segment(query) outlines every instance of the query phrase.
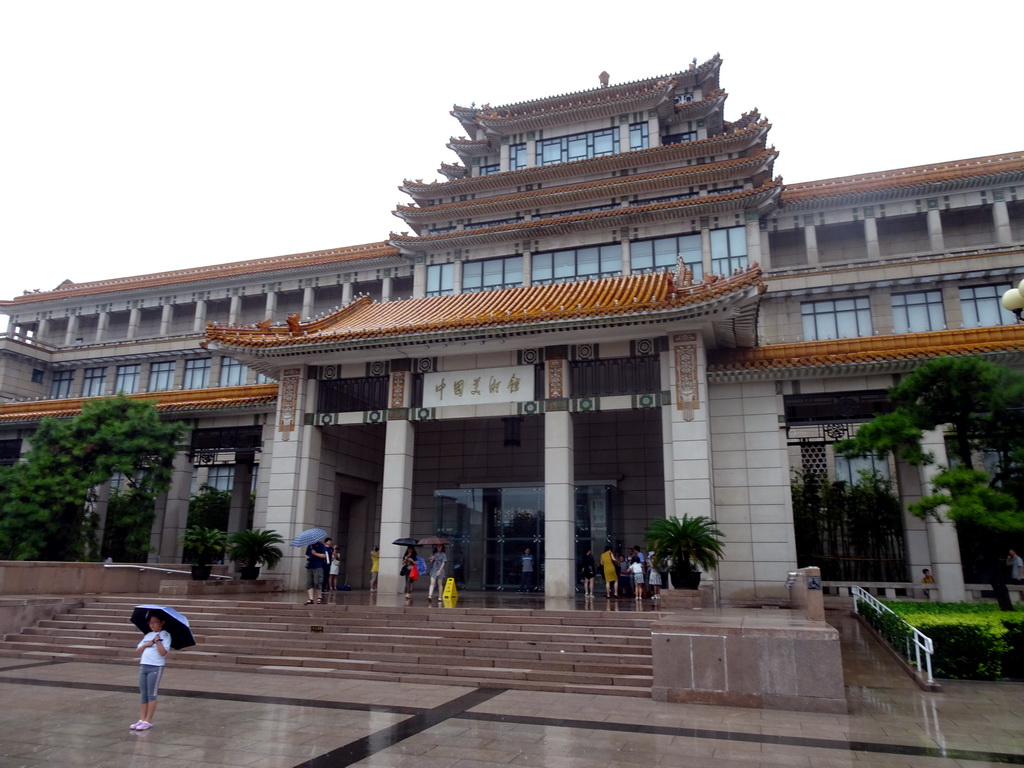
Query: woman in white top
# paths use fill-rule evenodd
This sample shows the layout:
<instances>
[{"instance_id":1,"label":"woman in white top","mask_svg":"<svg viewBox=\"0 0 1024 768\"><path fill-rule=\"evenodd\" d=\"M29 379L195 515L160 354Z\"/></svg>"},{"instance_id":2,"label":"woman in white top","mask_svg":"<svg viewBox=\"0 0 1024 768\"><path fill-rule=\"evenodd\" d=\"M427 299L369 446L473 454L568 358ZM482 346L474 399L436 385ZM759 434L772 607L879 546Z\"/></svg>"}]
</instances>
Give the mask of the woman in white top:
<instances>
[{"instance_id":1,"label":"woman in white top","mask_svg":"<svg viewBox=\"0 0 1024 768\"><path fill-rule=\"evenodd\" d=\"M140 687L140 720L130 726L131 730L147 730L153 727L152 720L156 710L159 683L164 669L166 655L170 649L171 638L169 633L163 629L164 621L157 616L151 616L148 623L151 631L147 633L137 646L137 653L140 657L139 683Z\"/></svg>"}]
</instances>

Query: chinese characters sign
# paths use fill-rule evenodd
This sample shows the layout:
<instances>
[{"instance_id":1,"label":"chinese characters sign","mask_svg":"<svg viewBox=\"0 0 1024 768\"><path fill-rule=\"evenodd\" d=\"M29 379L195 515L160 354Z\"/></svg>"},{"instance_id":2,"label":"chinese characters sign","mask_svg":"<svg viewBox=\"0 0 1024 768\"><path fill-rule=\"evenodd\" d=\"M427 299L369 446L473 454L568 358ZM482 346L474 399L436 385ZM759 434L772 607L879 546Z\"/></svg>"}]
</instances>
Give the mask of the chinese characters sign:
<instances>
[{"instance_id":1,"label":"chinese characters sign","mask_svg":"<svg viewBox=\"0 0 1024 768\"><path fill-rule=\"evenodd\" d=\"M423 407L436 407L529 401L534 399L534 370L531 365L514 367L434 373L424 375Z\"/></svg>"}]
</instances>

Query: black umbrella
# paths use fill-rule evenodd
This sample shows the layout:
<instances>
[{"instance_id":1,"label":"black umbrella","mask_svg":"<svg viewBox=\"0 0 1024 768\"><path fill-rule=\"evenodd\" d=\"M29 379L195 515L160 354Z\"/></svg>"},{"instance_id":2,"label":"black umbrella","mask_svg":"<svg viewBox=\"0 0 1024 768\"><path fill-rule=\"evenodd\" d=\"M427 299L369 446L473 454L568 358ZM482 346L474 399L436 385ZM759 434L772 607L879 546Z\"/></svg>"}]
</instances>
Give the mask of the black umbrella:
<instances>
[{"instance_id":1,"label":"black umbrella","mask_svg":"<svg viewBox=\"0 0 1024 768\"><path fill-rule=\"evenodd\" d=\"M179 650L196 645L196 643L190 628L188 619L182 614L170 607L154 605L139 605L134 608L130 621L145 634L151 631L148 624L150 616L156 616L164 621L164 629L171 635L171 649Z\"/></svg>"},{"instance_id":2,"label":"black umbrella","mask_svg":"<svg viewBox=\"0 0 1024 768\"><path fill-rule=\"evenodd\" d=\"M393 545L412 546L416 546L418 542L416 539L410 538L400 538L393 541Z\"/></svg>"}]
</instances>

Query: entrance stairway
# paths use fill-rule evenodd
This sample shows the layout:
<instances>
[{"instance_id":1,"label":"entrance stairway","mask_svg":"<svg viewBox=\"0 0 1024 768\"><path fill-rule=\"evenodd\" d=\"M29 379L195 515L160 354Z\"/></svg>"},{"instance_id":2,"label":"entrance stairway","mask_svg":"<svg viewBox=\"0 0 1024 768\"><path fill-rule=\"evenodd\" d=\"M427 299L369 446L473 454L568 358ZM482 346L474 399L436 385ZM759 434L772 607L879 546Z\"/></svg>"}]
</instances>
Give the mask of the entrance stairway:
<instances>
[{"instance_id":1,"label":"entrance stairway","mask_svg":"<svg viewBox=\"0 0 1024 768\"><path fill-rule=\"evenodd\" d=\"M304 606L275 602L175 599L175 608L187 615L199 645L175 653L174 666L215 670L241 669L271 674L309 675L336 674L349 678L435 684L650 697L652 681L651 623L660 617L655 613L426 607L389 607L335 604ZM0 647L0 656L30 659L133 662L140 633L128 620L134 605L154 601L150 598L104 596L83 601L53 618L5 637Z\"/></svg>"}]
</instances>

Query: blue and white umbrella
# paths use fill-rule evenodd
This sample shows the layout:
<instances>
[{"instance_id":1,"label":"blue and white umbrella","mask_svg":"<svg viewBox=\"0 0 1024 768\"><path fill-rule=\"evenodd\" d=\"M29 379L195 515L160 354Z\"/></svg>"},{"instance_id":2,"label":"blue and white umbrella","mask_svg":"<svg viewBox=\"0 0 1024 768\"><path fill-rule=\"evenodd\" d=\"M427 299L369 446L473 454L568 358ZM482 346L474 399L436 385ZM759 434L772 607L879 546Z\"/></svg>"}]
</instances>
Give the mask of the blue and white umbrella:
<instances>
[{"instance_id":1,"label":"blue and white umbrella","mask_svg":"<svg viewBox=\"0 0 1024 768\"><path fill-rule=\"evenodd\" d=\"M143 634L151 631L148 625L150 616L156 616L164 621L164 629L171 635L171 648L177 650L189 647L196 644L190 628L188 619L182 614L176 610L167 606L145 604L135 606L131 619L131 621Z\"/></svg>"},{"instance_id":2,"label":"blue and white umbrella","mask_svg":"<svg viewBox=\"0 0 1024 768\"><path fill-rule=\"evenodd\" d=\"M301 532L291 541L290 546L295 547L306 547L317 542L324 540L328 536L327 532L319 528L313 528Z\"/></svg>"}]
</instances>

